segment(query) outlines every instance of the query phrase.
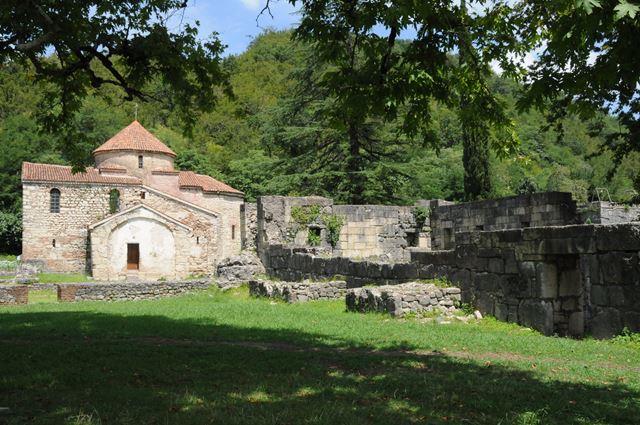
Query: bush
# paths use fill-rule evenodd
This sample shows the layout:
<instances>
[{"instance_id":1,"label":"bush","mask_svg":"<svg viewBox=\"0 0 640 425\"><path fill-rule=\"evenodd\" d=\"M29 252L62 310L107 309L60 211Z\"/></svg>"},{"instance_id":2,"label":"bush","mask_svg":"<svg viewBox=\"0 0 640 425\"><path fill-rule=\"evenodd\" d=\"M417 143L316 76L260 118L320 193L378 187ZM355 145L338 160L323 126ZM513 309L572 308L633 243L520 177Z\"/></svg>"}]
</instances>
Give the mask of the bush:
<instances>
[{"instance_id":1,"label":"bush","mask_svg":"<svg viewBox=\"0 0 640 425\"><path fill-rule=\"evenodd\" d=\"M0 253L17 254L21 253L22 231L22 217L18 214L4 212L0 212Z\"/></svg>"}]
</instances>

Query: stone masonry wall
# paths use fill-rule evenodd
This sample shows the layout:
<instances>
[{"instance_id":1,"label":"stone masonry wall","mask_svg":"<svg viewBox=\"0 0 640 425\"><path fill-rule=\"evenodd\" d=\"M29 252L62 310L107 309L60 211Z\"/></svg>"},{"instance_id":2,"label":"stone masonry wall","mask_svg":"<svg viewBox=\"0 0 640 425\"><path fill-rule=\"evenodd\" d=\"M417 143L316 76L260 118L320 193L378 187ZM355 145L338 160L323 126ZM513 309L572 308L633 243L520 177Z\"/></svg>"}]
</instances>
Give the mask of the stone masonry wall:
<instances>
[{"instance_id":1,"label":"stone masonry wall","mask_svg":"<svg viewBox=\"0 0 640 425\"><path fill-rule=\"evenodd\" d=\"M473 304L484 314L495 315L498 319L529 326L546 334L554 334L580 336L588 333L600 338L610 337L626 327L636 332L640 330L640 225L622 224L618 225L583 225L531 228L488 232L467 232L456 235L457 245L454 250L444 251L412 250L412 262L394 264L365 261L353 261L347 258L326 258L309 254L304 249L275 246L269 249L267 273L285 280L319 279L339 275L344 276L350 288L371 284L397 284L417 279L446 278L462 288L462 301Z\"/></svg>"},{"instance_id":2,"label":"stone masonry wall","mask_svg":"<svg viewBox=\"0 0 640 425\"><path fill-rule=\"evenodd\" d=\"M290 303L298 303L319 300L327 300L340 299L345 296L347 285L345 281L315 282L282 282L260 281L250 281L249 286L250 294L254 296L259 296L271 298L280 299Z\"/></svg>"},{"instance_id":3,"label":"stone masonry wall","mask_svg":"<svg viewBox=\"0 0 640 425\"><path fill-rule=\"evenodd\" d=\"M383 312L398 317L411 313L418 314L434 311L447 312L454 311L460 304L461 298L460 289L456 287L440 288L434 285L415 282L410 282L402 284L349 289L345 298L347 310L359 312Z\"/></svg>"},{"instance_id":4,"label":"stone masonry wall","mask_svg":"<svg viewBox=\"0 0 640 425\"><path fill-rule=\"evenodd\" d=\"M42 260L45 271L86 273L90 268L87 263L87 229L89 225L109 215L109 194L112 189L120 190L121 197L121 210L130 206L133 199L140 199L139 188L134 186L67 184L45 184L23 183L23 238L22 261ZM54 188L60 189L60 213L50 213L50 191Z\"/></svg>"},{"instance_id":5,"label":"stone masonry wall","mask_svg":"<svg viewBox=\"0 0 640 425\"><path fill-rule=\"evenodd\" d=\"M242 215L241 215L242 247L243 250L256 250L256 245L258 229L257 212L257 203L245 203L241 209Z\"/></svg>"},{"instance_id":6,"label":"stone masonry wall","mask_svg":"<svg viewBox=\"0 0 640 425\"><path fill-rule=\"evenodd\" d=\"M577 223L576 206L569 193L557 192L545 192L484 201L472 202L454 205L442 205L432 209L431 219L432 235L432 250L452 249L456 243L456 234L460 232L502 230L532 227L568 225Z\"/></svg>"},{"instance_id":7,"label":"stone masonry wall","mask_svg":"<svg viewBox=\"0 0 640 425\"><path fill-rule=\"evenodd\" d=\"M301 228L292 220L291 211L296 207L319 206L321 214L334 214L344 219L337 246L333 249L326 240L326 229L320 219L310 224L308 228L313 228L320 232L321 240L320 246L333 256L368 258L376 257L391 261L408 261L409 255L407 248L411 246L418 246L421 229L417 229L414 213L415 207L407 207L372 205L334 205L331 199L316 197L298 197L267 196L258 198L257 209L257 245L259 254L263 260L269 245L286 245L303 246L307 245L307 228Z\"/></svg>"},{"instance_id":8,"label":"stone masonry wall","mask_svg":"<svg viewBox=\"0 0 640 425\"><path fill-rule=\"evenodd\" d=\"M211 286L211 282L207 280L194 280L190 281L143 282L113 283L71 283L58 285L58 301L63 302L92 301L116 301L135 300L154 299L168 296L177 295L198 290L206 289Z\"/></svg>"},{"instance_id":9,"label":"stone masonry wall","mask_svg":"<svg viewBox=\"0 0 640 425\"><path fill-rule=\"evenodd\" d=\"M333 254L337 256L366 258L379 257L393 261L406 261L410 258L406 249L414 239L417 246L416 223L414 213L414 207L405 207L374 205L333 205L332 213L344 218L345 222L340 234L337 251Z\"/></svg>"},{"instance_id":10,"label":"stone masonry wall","mask_svg":"<svg viewBox=\"0 0 640 425\"><path fill-rule=\"evenodd\" d=\"M603 224L613 224L629 222L635 222L640 221L640 205L622 205L609 202L592 202L587 204L581 205L579 207L580 218L582 223Z\"/></svg>"},{"instance_id":11,"label":"stone masonry wall","mask_svg":"<svg viewBox=\"0 0 640 425\"><path fill-rule=\"evenodd\" d=\"M26 285L0 285L0 305L15 304L28 304L28 297L29 287Z\"/></svg>"}]
</instances>

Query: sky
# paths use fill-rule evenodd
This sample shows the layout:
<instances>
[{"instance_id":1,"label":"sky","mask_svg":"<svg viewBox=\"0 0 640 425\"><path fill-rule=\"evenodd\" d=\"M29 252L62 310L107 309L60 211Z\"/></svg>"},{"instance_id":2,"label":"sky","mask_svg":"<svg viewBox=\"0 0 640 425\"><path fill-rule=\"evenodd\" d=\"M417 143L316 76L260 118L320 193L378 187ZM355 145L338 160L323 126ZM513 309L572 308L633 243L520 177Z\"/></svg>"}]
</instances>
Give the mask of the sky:
<instances>
[{"instance_id":1,"label":"sky","mask_svg":"<svg viewBox=\"0 0 640 425\"><path fill-rule=\"evenodd\" d=\"M227 46L224 55L239 54L246 50L251 41L265 29L269 28L280 29L292 28L298 22L298 17L295 13L296 9L285 0L271 0L271 9L273 18L266 13L259 15L266 2L266 0L190 0L184 15L184 22L194 23L197 19L200 23L199 34L205 37L217 31L221 40ZM182 16L174 18L179 22Z\"/></svg>"}]
</instances>

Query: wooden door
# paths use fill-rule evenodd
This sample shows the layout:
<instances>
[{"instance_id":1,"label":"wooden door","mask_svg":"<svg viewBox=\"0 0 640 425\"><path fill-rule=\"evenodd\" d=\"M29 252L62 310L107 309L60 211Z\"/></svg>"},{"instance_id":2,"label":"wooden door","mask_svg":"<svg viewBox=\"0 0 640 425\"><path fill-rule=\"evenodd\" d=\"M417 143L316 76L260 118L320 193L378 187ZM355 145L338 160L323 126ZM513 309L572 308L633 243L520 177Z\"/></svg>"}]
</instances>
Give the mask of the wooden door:
<instances>
[{"instance_id":1,"label":"wooden door","mask_svg":"<svg viewBox=\"0 0 640 425\"><path fill-rule=\"evenodd\" d=\"M139 270L139 244L127 244L127 270Z\"/></svg>"}]
</instances>

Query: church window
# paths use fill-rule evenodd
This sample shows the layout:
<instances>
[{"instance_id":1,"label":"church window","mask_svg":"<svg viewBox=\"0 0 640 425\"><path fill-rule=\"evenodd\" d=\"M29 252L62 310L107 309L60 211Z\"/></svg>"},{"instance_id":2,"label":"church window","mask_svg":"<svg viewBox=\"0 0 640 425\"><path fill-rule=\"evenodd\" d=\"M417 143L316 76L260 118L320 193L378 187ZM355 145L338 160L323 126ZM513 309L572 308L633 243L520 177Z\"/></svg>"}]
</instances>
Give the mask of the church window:
<instances>
[{"instance_id":1,"label":"church window","mask_svg":"<svg viewBox=\"0 0 640 425\"><path fill-rule=\"evenodd\" d=\"M118 190L113 188L110 192L109 201L109 205L110 213L112 214L118 211L119 211L120 205L120 194Z\"/></svg>"},{"instance_id":2,"label":"church window","mask_svg":"<svg viewBox=\"0 0 640 425\"><path fill-rule=\"evenodd\" d=\"M139 155L138 158L138 168L143 168L144 162L143 156L141 155Z\"/></svg>"},{"instance_id":3,"label":"church window","mask_svg":"<svg viewBox=\"0 0 640 425\"><path fill-rule=\"evenodd\" d=\"M53 239L52 242L52 247L54 247L55 249L56 245L56 239Z\"/></svg>"},{"instance_id":4,"label":"church window","mask_svg":"<svg viewBox=\"0 0 640 425\"><path fill-rule=\"evenodd\" d=\"M235 238L235 225L232 225L232 230L231 228L232 232L231 231L232 240L236 239Z\"/></svg>"},{"instance_id":5,"label":"church window","mask_svg":"<svg viewBox=\"0 0 640 425\"><path fill-rule=\"evenodd\" d=\"M60 190L53 188L50 192L50 212L53 213L59 213L60 211Z\"/></svg>"}]
</instances>

